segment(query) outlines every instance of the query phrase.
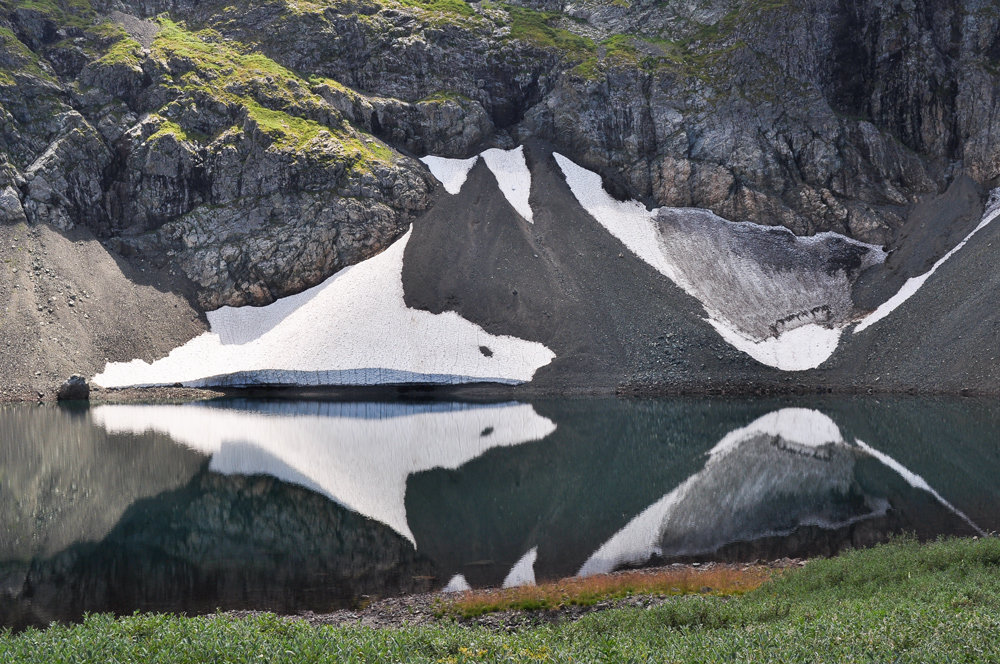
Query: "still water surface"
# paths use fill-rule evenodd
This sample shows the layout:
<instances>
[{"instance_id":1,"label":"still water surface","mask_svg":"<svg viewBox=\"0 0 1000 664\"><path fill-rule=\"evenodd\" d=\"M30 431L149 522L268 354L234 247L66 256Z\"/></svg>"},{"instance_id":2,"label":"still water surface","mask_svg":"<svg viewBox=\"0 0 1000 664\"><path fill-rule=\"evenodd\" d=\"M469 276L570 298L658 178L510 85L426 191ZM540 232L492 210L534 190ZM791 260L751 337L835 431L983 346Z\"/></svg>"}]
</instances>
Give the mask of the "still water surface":
<instances>
[{"instance_id":1,"label":"still water surface","mask_svg":"<svg viewBox=\"0 0 1000 664\"><path fill-rule=\"evenodd\" d=\"M79 618L84 612L150 610L197 612L243 608L289 612L332 610L371 597L434 589L510 585L677 560L740 560L822 554L881 541L897 533L971 535L1000 530L1000 406L994 401L910 398L671 400L564 399L490 404L386 402L354 403L228 400L186 405L99 406L86 410L21 406L0 407L0 624L16 627Z\"/></svg>"}]
</instances>

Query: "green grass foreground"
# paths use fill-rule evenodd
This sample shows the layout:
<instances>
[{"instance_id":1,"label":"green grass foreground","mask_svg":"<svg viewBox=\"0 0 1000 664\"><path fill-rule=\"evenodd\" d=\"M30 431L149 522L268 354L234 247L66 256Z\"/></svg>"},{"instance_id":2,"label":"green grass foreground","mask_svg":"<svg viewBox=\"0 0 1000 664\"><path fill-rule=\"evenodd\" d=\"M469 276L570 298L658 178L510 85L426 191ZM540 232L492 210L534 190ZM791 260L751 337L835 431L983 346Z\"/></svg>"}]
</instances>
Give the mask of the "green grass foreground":
<instances>
[{"instance_id":1,"label":"green grass foreground","mask_svg":"<svg viewBox=\"0 0 1000 664\"><path fill-rule=\"evenodd\" d=\"M273 616L245 619L216 616L189 618L164 615L138 615L119 619L92 615L81 625L0 635L0 662L76 663L157 662L176 664L192 662L577 662L1000 662L1000 538L951 540L925 545L907 541L809 563L803 570L785 575L737 598L686 596L654 609L626 609L592 614L578 621L509 633L453 625L380 631L364 628L319 628Z\"/></svg>"}]
</instances>

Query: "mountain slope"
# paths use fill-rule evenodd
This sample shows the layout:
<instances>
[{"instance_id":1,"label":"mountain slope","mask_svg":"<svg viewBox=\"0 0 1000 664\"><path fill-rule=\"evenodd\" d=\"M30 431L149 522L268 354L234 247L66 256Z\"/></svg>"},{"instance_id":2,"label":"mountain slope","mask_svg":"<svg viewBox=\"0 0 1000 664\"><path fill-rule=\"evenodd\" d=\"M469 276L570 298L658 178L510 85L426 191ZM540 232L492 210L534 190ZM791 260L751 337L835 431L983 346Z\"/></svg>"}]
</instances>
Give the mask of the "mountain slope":
<instances>
[{"instance_id":1,"label":"mountain slope","mask_svg":"<svg viewBox=\"0 0 1000 664\"><path fill-rule=\"evenodd\" d=\"M408 255L429 289L403 278L407 304L437 313L463 306L474 324L551 347L558 358L574 356L573 376L562 359L541 370L538 386L635 385L680 389L867 387L893 371L892 388L996 390L995 364L980 368L943 348L965 326L968 350L996 347L992 318L975 314L993 301L990 288L978 288L953 326L928 329L919 348L951 360L938 376L894 359L914 351L905 330L873 342L851 337L852 359L805 358L788 365L731 325L718 334L700 319L718 308L696 304L606 237L583 233L554 241L543 268L530 267L545 219L527 235L494 225L491 242L509 242L513 264L474 237L456 266L472 276L474 261L491 260L511 285L532 276L538 296L501 314L499 294L432 274L433 252L455 244L437 220L454 202L415 156L469 158L490 147L511 148L538 145L598 174L608 192L648 207L706 208L726 219L784 226L805 237L828 231L890 249L888 262L858 277L851 308L841 299L837 322L819 321L816 329L839 330L945 254L981 214L985 191L997 184L997 59L1000 54L1000 15L980 0L881 2L714 0L703 3L468 3L457 0L264 0L236 6L216 0L2 0L0 12L0 219L14 239L43 224L68 237L95 235L128 282L140 279L169 297L143 305L147 312L188 311L162 323L164 339L117 350L89 325L74 331L86 349L75 362L52 361L46 340L21 312L0 349L5 382L47 392L60 373L95 371L103 359L157 358L204 327L192 319L223 306L264 305L318 286L340 270L385 251L417 219ZM114 291L120 275L88 274L80 255L69 260L72 281L100 280L100 290ZM983 283L992 244L976 265L951 267L965 284ZM922 292L920 320L958 295L953 290ZM818 370L789 378L747 359L731 342L772 366ZM554 178L540 189L561 212L566 188ZM14 285L17 241L0 247ZM783 315L814 319L827 311L812 305ZM46 309L50 295L33 287L32 304ZM844 334L824 331L829 356ZM500 205L482 213L492 218L519 212ZM478 192L483 168L476 166L467 185ZM551 326L538 322L559 312L567 317Z\"/></svg>"}]
</instances>

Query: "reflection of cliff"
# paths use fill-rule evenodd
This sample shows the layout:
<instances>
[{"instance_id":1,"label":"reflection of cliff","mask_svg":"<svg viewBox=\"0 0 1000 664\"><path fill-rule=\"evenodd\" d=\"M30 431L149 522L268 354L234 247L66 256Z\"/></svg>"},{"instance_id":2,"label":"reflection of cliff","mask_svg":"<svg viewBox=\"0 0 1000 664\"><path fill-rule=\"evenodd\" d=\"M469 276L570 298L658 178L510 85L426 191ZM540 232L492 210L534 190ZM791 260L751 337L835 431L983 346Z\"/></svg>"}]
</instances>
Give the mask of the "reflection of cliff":
<instances>
[{"instance_id":1,"label":"reflection of cliff","mask_svg":"<svg viewBox=\"0 0 1000 664\"><path fill-rule=\"evenodd\" d=\"M918 472L886 453L912 446L947 460L950 451L919 435L933 429L914 411L910 423L893 431L889 423L865 444L846 437L831 419L811 409L780 409L780 402L563 400L533 404L538 411L559 424L555 432L539 444L493 450L455 470L438 469L412 475L407 484L407 516L419 549L437 562L441 575L461 574L472 586L499 585L527 554L535 550L533 570L538 579L598 571L665 558L717 558L747 560L795 555L833 554L845 547L871 545L894 533L913 532L923 537L977 532L964 516L968 501L949 503L959 476L972 480L964 492L995 508L995 477L955 472L950 480L940 472L963 465L958 458L936 465L925 461ZM982 428L963 420L967 414L954 406L950 412L929 412L955 430ZM984 462L993 453L982 436L966 439L962 454ZM878 417L877 407L865 416Z\"/></svg>"},{"instance_id":2,"label":"reflection of cliff","mask_svg":"<svg viewBox=\"0 0 1000 664\"><path fill-rule=\"evenodd\" d=\"M766 406L744 401L670 400L564 399L532 403L539 413L557 423L556 431L539 443L488 452L456 470L436 469L412 475L407 482L406 512L419 549L437 562L443 574L462 573L473 586L499 585L517 562L534 547L538 547L534 569L538 580L573 574L595 549L636 514L700 468L711 445L729 431L766 412Z\"/></svg>"},{"instance_id":3,"label":"reflection of cliff","mask_svg":"<svg viewBox=\"0 0 1000 664\"><path fill-rule=\"evenodd\" d=\"M195 612L244 607L290 611L330 609L367 595L385 595L437 587L458 575L475 587L593 572L660 559L692 557L743 559L832 553L846 546L866 545L905 530L929 537L1000 528L1000 453L992 441L1000 416L994 404L918 400L846 401L815 398L804 408L784 408L781 401L564 399L526 404L351 404L229 401L197 406L103 407L80 415L54 409L0 409L0 624L33 624L93 611L149 609Z\"/></svg>"},{"instance_id":4,"label":"reflection of cliff","mask_svg":"<svg viewBox=\"0 0 1000 664\"><path fill-rule=\"evenodd\" d=\"M403 505L407 475L434 467L455 468L495 446L509 446L546 436L556 426L527 405L276 403L235 401L187 406L102 406L72 420L65 411L52 411L51 427L69 433L55 446L9 458L9 473L19 480L10 486L22 495L42 472L31 465L61 464L50 500L35 513L67 512L65 487L78 485L67 478L91 477L100 489L115 496L110 510L97 490L86 493L87 515L104 514L100 529L70 511L56 524L64 535L43 548L2 551L0 570L6 600L0 610L0 624L28 624L78 616L85 611L179 610L197 613L222 608L264 608L287 612L343 606L363 595L395 594L431 588L436 577L434 564L413 546ZM23 420L5 420L16 440L35 440L38 424L32 411L22 410ZM17 542L52 538L36 517L9 519L23 531ZM93 449L82 453L68 441L87 440ZM186 475L175 473L176 459L186 461ZM119 458L118 446L139 457ZM11 500L6 513L22 504Z\"/></svg>"},{"instance_id":5,"label":"reflection of cliff","mask_svg":"<svg viewBox=\"0 0 1000 664\"><path fill-rule=\"evenodd\" d=\"M202 456L179 447L162 434L112 435L94 427L87 412L76 413L54 408L0 407L0 561L28 560L36 556L50 556L76 542L100 540L113 528L127 508L136 501L186 484L205 462Z\"/></svg>"},{"instance_id":6,"label":"reflection of cliff","mask_svg":"<svg viewBox=\"0 0 1000 664\"><path fill-rule=\"evenodd\" d=\"M54 619L74 619L86 611L170 610L194 613L239 607L281 611L324 610L350 605L358 596L396 594L428 589L435 571L431 563L389 528L350 511L313 492L266 477L225 476L202 471L185 486L135 503L103 540L73 544L54 556L36 559L29 564L0 562L0 570L19 572L20 586L7 588L7 596L0 606L0 625L44 624Z\"/></svg>"}]
</instances>

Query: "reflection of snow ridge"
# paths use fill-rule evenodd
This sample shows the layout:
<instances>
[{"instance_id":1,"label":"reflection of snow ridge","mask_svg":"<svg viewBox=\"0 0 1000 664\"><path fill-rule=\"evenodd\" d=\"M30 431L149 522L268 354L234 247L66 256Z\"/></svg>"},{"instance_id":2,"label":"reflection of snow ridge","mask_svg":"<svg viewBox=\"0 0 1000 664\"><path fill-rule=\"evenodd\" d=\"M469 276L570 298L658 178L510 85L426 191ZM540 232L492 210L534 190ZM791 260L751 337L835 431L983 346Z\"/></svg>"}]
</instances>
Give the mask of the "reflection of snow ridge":
<instances>
[{"instance_id":1,"label":"reflection of snow ridge","mask_svg":"<svg viewBox=\"0 0 1000 664\"><path fill-rule=\"evenodd\" d=\"M536 579L534 569L534 565L537 558L537 547L534 547L522 556L514 565L502 583L502 588L507 588L536 585Z\"/></svg>"},{"instance_id":2,"label":"reflection of snow ridge","mask_svg":"<svg viewBox=\"0 0 1000 664\"><path fill-rule=\"evenodd\" d=\"M455 574L449 581L447 585L443 588L441 592L448 593L464 592L465 591L471 590L471 586L462 574Z\"/></svg>"},{"instance_id":3,"label":"reflection of snow ridge","mask_svg":"<svg viewBox=\"0 0 1000 664\"><path fill-rule=\"evenodd\" d=\"M982 536L986 533L961 511L945 499L920 476L914 473L892 458L868 445L859 439L854 442L863 450L896 472L909 484L915 488L925 491L933 496L939 503L958 516Z\"/></svg>"},{"instance_id":4,"label":"reflection of snow ridge","mask_svg":"<svg viewBox=\"0 0 1000 664\"><path fill-rule=\"evenodd\" d=\"M180 443L211 456L210 470L225 474L265 474L312 489L365 516L386 524L411 541L415 541L407 524L404 503L407 476L434 468L455 469L491 449L543 439L555 430L555 425L525 404L507 404L500 407L471 408L449 412L421 412L418 407L411 416L398 414L388 419L317 416L280 416L191 405L127 406L99 406L91 411L94 421L111 433L162 432Z\"/></svg>"},{"instance_id":5,"label":"reflection of snow ridge","mask_svg":"<svg viewBox=\"0 0 1000 664\"><path fill-rule=\"evenodd\" d=\"M665 496L638 515L596 551L581 567L579 575L584 576L610 572L624 565L640 564L661 553L658 543L662 538L664 526L678 507L699 484L710 477L720 463L739 449L742 444L758 437L779 438L788 443L812 449L832 442L843 441L839 429L830 418L812 409L787 408L764 415L745 427L732 431L721 439L710 452L704 469L690 477ZM771 487L757 485L757 478L749 477L741 490L766 490Z\"/></svg>"},{"instance_id":6,"label":"reflection of snow ridge","mask_svg":"<svg viewBox=\"0 0 1000 664\"><path fill-rule=\"evenodd\" d=\"M593 553L578 572L582 576L610 572L623 566L641 564L662 553L661 544L673 534L683 538L685 532L712 528L708 522L722 514L740 515L781 493L794 493L794 486L784 485L789 480L795 480L806 492L845 491L850 481L850 466L840 467L848 461L851 450L874 458L899 475L912 487L928 492L941 504L979 532L979 528L919 477L891 458L860 441L851 447L844 439L838 427L829 417L813 409L786 408L762 416L749 425L729 433L710 451L706 466L635 517ZM772 477L760 477L744 466L753 451L751 445L777 443L781 452L792 451L813 452L812 456L801 455L772 460L764 467L777 473ZM879 501L870 506L871 511L845 519L833 520L806 512L799 516L799 525L818 525L825 528L838 528L885 512L889 504ZM714 483L728 473L740 476L740 485L723 492ZM814 465L831 457L818 453L823 450L838 451L842 461L825 468ZM774 465L774 461L800 465L789 473ZM754 538L782 533L765 529L754 534ZM704 551L670 551L671 554L696 554ZM707 494L718 504L703 503ZM801 475L810 472L812 465L813 480ZM697 522L699 513L705 522ZM673 526L681 532L672 533Z\"/></svg>"},{"instance_id":7,"label":"reflection of snow ridge","mask_svg":"<svg viewBox=\"0 0 1000 664\"><path fill-rule=\"evenodd\" d=\"M435 314L405 306L401 276L404 252L410 231L379 255L338 272L318 286L265 307L226 307L208 314L213 332L202 334L151 365L141 360L109 364L93 381L102 387L114 387L183 384L187 386L265 384L322 384L367 385L397 382L453 383L484 382L518 383L530 380L538 368L550 362L555 355L542 344L491 334L454 312ZM242 343L225 343L226 337L236 335Z\"/></svg>"}]
</instances>

